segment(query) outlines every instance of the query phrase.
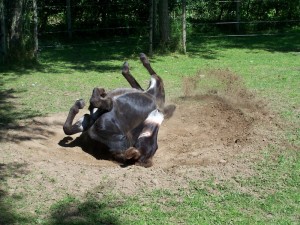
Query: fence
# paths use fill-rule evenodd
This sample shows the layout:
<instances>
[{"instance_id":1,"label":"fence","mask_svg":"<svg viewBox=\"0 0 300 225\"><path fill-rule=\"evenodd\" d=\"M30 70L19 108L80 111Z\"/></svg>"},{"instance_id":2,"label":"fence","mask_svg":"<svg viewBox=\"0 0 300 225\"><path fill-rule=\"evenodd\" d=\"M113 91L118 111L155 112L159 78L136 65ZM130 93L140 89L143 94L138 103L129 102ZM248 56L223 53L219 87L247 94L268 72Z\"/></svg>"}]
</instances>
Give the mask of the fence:
<instances>
[{"instance_id":1,"label":"fence","mask_svg":"<svg viewBox=\"0 0 300 225\"><path fill-rule=\"evenodd\" d=\"M300 20L263 20L241 21L241 1L237 0L238 1L233 1L217 1L220 3L230 3L234 2L236 4L235 13L235 21L220 21L216 22L204 21L192 21L192 27L198 29L202 26L209 27L222 27L218 30L226 30L230 31L226 33L223 32L218 35L206 35L202 32L202 37L225 37L244 36L275 35L275 33L265 32L266 31L253 33L243 32L242 27L246 25L251 25L252 26L260 24L268 25L270 28L272 24L278 24L299 25ZM45 31L39 34L42 36L48 34L56 34L63 33L67 34L71 39L74 33L95 32L99 32L107 30L121 30L130 34L130 30L139 29L143 30L143 35L149 35L149 48L151 53L152 48L155 43L153 39L154 32L152 24L148 21L152 21L154 16L153 7L150 6L154 4L152 0L149 1L149 15L144 17L146 23L142 26L133 26L129 25L125 26L121 26L96 28L80 29L72 27L72 22L70 10L72 7L69 3L70 0L67 0L67 6L45 6L48 7L62 7L66 8L67 19L67 23L65 25L65 29L61 30L51 31ZM178 12L173 15L171 13L171 20L178 20L181 22L182 36L183 40L182 41L183 45L186 41L186 29L190 29L191 27L187 27L186 22L190 19L186 17L188 17L190 8L186 7L186 1L182 0L181 3L176 5ZM95 5L83 5L81 7L92 7ZM49 45L47 46L41 46L44 47L50 47ZM184 45L183 49L187 49ZM232 29L228 29L229 26Z\"/></svg>"},{"instance_id":2,"label":"fence","mask_svg":"<svg viewBox=\"0 0 300 225\"><path fill-rule=\"evenodd\" d=\"M31 11L32 19L30 28L33 38L34 53L36 56L38 49L45 48L55 48L56 44L43 44L38 40L51 36L57 37L62 35L72 39L77 34L94 34L107 35L116 34L127 35L133 33L145 36L149 36L149 52L152 53L153 44L157 44L153 38L156 32L153 22L156 14L155 3L158 0L150 0L147 4L143 5L145 16L139 16L139 21L130 16L130 11L125 10L123 16L118 16L109 15L106 21L110 21L109 25L104 25L103 20L96 24L91 23L89 27L81 27L74 23L74 17L77 15L71 15L74 10L78 12L81 9L94 9L98 7L117 6L120 8L131 8L126 4L112 3L110 2L105 5L94 4L72 5L70 0L66 0L63 4L49 5L45 2L41 2L36 0L31 0L32 4L27 10ZM252 26L262 24L280 24L299 25L300 20L291 19L289 20L262 20L242 21L242 15L241 0L225 1L216 1L220 4L235 4L232 10L232 16L230 21L204 21L192 19L195 12L186 5L186 0L182 0L179 4L173 5L173 12L170 17L174 21L180 21L180 26L182 39L181 42L183 44L182 48L185 53L186 49L185 45L187 37L186 30L193 28L196 30L202 30L206 27L207 30L211 30L211 27L220 28L229 32L216 35L211 34L207 35L203 34L201 35L207 37L234 36L245 36L272 35L272 33L263 33L265 32L255 33L243 32L243 26ZM3 1L0 2L1 42L1 48L2 56L6 54L7 39ZM41 27L42 16L40 13L46 10L58 12L53 18L48 18L50 26ZM120 42L120 40L108 41L106 42L112 44L115 42ZM80 44L68 43L75 46ZM186 26L187 22L191 26ZM136 6L130 9L136 9ZM39 26L41 29L37 30ZM92 19L90 21L96 21ZM113 20L119 20L116 22Z\"/></svg>"}]
</instances>

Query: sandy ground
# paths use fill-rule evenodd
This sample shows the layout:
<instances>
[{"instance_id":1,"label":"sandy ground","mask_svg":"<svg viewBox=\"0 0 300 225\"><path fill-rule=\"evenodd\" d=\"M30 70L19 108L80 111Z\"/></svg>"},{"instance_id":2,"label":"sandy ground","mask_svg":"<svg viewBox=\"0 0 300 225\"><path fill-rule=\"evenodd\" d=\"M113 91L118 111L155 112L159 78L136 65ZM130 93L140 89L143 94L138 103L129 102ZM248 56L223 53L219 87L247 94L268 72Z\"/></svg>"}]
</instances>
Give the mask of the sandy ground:
<instances>
[{"instance_id":1,"label":"sandy ground","mask_svg":"<svg viewBox=\"0 0 300 225\"><path fill-rule=\"evenodd\" d=\"M67 112L57 114L22 122L19 126L13 127L2 133L1 152L0 162L2 175L7 181L9 195L22 196L28 201L28 209L33 213L36 208L49 206L68 194L78 197L86 197L89 193L99 198L109 192L117 194L136 194L144 190L163 189L177 190L187 188L191 180L204 180L211 176L215 177L216 182L233 178L238 175L249 176L254 175L250 165L260 157L259 151L265 148L268 144L276 142L274 135L280 128L274 115L266 110L264 104L256 100L252 95L246 94L240 90L226 96L213 92L202 94L189 93L184 97L173 100L177 108L172 118L164 121L159 131L158 150L154 157L154 165L149 168L134 166L124 167L115 162L106 159L97 146L82 146L82 140L79 135L67 136L63 133L62 126L67 116Z\"/></svg>"}]
</instances>

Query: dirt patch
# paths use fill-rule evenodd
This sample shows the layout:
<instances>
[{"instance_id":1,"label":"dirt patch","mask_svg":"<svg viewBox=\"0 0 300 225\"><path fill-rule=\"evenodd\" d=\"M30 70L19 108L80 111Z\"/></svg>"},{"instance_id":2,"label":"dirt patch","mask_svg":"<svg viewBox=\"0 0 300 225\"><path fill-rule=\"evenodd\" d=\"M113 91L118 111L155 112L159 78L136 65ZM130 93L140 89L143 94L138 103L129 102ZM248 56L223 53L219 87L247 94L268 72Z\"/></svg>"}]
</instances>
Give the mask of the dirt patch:
<instances>
[{"instance_id":1,"label":"dirt patch","mask_svg":"<svg viewBox=\"0 0 300 225\"><path fill-rule=\"evenodd\" d=\"M105 154L101 154L100 147L90 146L83 148L78 144L79 136L66 137L61 129L68 112L27 121L17 127L9 129L2 137L2 170L11 168L15 165L21 168L23 172L17 176L8 176L7 181L10 195L21 195L28 200L28 208L33 210L37 207L47 207L68 194L84 197L89 194L100 197L111 191L117 194L133 194L146 189L165 188L175 190L188 187L190 180L203 180L212 175L218 180L230 179L238 174L249 176L253 174L250 166L252 161L259 157L259 151L263 149L269 144L275 142L274 137L279 129L275 116L267 111L265 106L261 101L257 101L254 94L247 91L238 77L228 71L208 71L200 73L195 77L183 80L185 96L175 100L177 107L175 114L171 119L164 121L159 132L159 148L154 158L154 166L150 168L131 166L123 168L118 164L105 158ZM217 85L208 83L217 80Z\"/></svg>"}]
</instances>

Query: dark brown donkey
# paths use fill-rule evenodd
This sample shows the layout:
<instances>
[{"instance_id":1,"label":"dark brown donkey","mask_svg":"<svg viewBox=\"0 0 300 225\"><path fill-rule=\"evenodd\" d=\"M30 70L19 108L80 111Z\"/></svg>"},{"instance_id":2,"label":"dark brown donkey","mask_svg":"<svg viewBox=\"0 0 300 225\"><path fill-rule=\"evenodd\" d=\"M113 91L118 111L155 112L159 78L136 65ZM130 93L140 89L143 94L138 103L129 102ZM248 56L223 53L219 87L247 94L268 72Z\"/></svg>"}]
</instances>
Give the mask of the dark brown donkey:
<instances>
[{"instance_id":1,"label":"dark brown donkey","mask_svg":"<svg viewBox=\"0 0 300 225\"><path fill-rule=\"evenodd\" d=\"M90 104L89 108L90 114L86 114L72 125L74 119L76 115L85 105L84 100L77 100L70 110L63 128L66 135L70 135L81 132L86 132L90 138L107 146L109 151L116 160L124 162L129 161L133 161L137 165L148 167L152 166L152 158L158 148L157 141L158 130L164 118L171 117L175 109L174 105L165 106L165 98L164 85L162 80L153 70L145 54L141 53L140 60L151 76L149 86L147 90L143 90L139 84L131 74L127 62L124 63L122 73L132 88L119 88L106 93L103 88L95 88L90 99Z\"/></svg>"}]
</instances>

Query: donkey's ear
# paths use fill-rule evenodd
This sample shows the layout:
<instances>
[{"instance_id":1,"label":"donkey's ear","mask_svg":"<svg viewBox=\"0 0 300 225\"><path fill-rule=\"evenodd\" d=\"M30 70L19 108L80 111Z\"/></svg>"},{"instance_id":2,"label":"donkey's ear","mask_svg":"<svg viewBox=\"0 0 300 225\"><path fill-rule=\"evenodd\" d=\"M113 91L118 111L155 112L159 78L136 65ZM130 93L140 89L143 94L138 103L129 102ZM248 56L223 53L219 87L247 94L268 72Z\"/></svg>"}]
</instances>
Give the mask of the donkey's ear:
<instances>
[{"instance_id":1,"label":"donkey's ear","mask_svg":"<svg viewBox=\"0 0 300 225\"><path fill-rule=\"evenodd\" d=\"M168 119L172 117L174 112L176 108L176 106L172 104L173 105L168 105L164 107L163 112L165 120L166 119Z\"/></svg>"},{"instance_id":2,"label":"donkey's ear","mask_svg":"<svg viewBox=\"0 0 300 225\"><path fill-rule=\"evenodd\" d=\"M92 97L100 97L98 96L105 97L107 95L105 89L103 88L94 88L92 92Z\"/></svg>"}]
</instances>

